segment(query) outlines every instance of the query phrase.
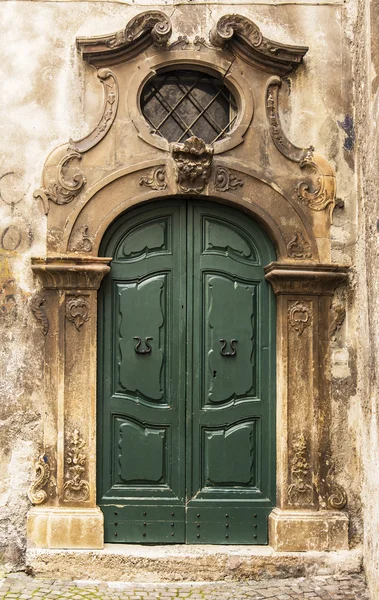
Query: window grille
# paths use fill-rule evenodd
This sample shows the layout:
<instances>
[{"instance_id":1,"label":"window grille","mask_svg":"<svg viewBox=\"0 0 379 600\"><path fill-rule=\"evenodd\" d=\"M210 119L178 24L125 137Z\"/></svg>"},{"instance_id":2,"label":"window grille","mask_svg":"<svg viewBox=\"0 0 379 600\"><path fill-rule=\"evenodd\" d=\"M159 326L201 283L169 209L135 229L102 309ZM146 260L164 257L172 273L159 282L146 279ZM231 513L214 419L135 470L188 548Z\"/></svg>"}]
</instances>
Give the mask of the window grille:
<instances>
[{"instance_id":1,"label":"window grille","mask_svg":"<svg viewBox=\"0 0 379 600\"><path fill-rule=\"evenodd\" d=\"M145 86L142 93L141 102L142 113L154 132L170 142L183 142L191 136L196 136L204 140L207 144L211 144L222 138L232 129L237 117L237 107L235 99L230 91L221 80L201 72L185 70L179 70L156 75Z\"/></svg>"}]
</instances>

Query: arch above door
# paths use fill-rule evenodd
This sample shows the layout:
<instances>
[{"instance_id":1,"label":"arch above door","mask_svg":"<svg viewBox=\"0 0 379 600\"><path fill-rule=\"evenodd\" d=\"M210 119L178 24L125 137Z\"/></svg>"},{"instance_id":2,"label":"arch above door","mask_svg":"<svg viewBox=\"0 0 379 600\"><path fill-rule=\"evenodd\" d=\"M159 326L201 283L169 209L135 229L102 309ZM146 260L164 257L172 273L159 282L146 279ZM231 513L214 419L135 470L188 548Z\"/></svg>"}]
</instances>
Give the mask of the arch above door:
<instances>
[{"instance_id":1,"label":"arch above door","mask_svg":"<svg viewBox=\"0 0 379 600\"><path fill-rule=\"evenodd\" d=\"M278 550L328 550L348 548L348 518L342 510L346 504L346 493L335 480L330 445L330 363L329 330L333 317L331 306L335 286L347 278L347 266L330 263L330 227L335 198L335 174L329 163L311 148L298 148L288 140L281 125L279 101L283 75L300 67L307 48L268 41L256 25L244 17L228 14L213 25L210 41L182 39L169 43L172 28L167 15L154 11L140 15L114 35L78 39L78 50L97 71L86 70L86 83L94 89L95 74L104 88L104 107L97 125L82 139L63 144L51 153L44 167L42 187L34 193L47 215L46 257L32 259L32 269L40 279L43 288L31 305L46 340L44 433L36 480L32 483L29 496L34 506L28 515L28 539L31 546L58 548L100 548L103 543L103 517L96 505L96 335L97 291L112 259L99 255L100 244L109 225L133 206L174 197L196 197L237 207L257 221L271 238L278 258L265 266L266 277L277 296L277 505L270 518L270 543ZM145 124L138 99L147 80L158 70L190 65L223 78L237 99L238 113L234 130L211 146L193 135L182 143L168 144Z\"/></svg>"}]
</instances>

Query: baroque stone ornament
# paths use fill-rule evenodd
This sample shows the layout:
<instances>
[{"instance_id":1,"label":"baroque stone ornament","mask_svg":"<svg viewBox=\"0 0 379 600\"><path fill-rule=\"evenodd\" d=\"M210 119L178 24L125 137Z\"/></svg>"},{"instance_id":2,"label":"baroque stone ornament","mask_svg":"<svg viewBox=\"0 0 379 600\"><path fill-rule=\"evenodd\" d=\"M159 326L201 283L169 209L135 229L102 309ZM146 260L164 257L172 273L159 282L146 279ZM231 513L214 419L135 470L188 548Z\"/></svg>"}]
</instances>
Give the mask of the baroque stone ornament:
<instances>
[{"instance_id":1,"label":"baroque stone ornament","mask_svg":"<svg viewBox=\"0 0 379 600\"><path fill-rule=\"evenodd\" d=\"M42 200L45 214L48 214L49 208L48 200L58 205L67 204L73 201L82 190L86 183L86 179L77 167L72 169L72 161L76 160L81 161L82 155L75 151L70 151L60 160L57 170L57 180L51 180L47 188L42 188L35 191L33 196ZM71 180L67 179L67 172L72 170Z\"/></svg>"},{"instance_id":2,"label":"baroque stone ornament","mask_svg":"<svg viewBox=\"0 0 379 600\"><path fill-rule=\"evenodd\" d=\"M334 339L337 331L341 328L346 316L346 311L344 307L340 304L338 305L332 305L331 310L331 319L329 329L329 335L331 339Z\"/></svg>"},{"instance_id":3,"label":"baroque stone ornament","mask_svg":"<svg viewBox=\"0 0 379 600\"><path fill-rule=\"evenodd\" d=\"M68 320L74 323L77 330L79 331L85 322L89 320L90 316L90 305L87 299L83 296L78 295L74 297L69 297L66 301L66 316Z\"/></svg>"},{"instance_id":4,"label":"baroque stone ornament","mask_svg":"<svg viewBox=\"0 0 379 600\"><path fill-rule=\"evenodd\" d=\"M331 204L331 212L334 208L336 191L335 184L335 178L331 169L326 160L319 156L314 155L311 149L300 163L300 168L309 173L310 177L309 181L302 181L295 188L297 199L307 206L312 210L319 211L326 209Z\"/></svg>"},{"instance_id":5,"label":"baroque stone ornament","mask_svg":"<svg viewBox=\"0 0 379 600\"><path fill-rule=\"evenodd\" d=\"M88 229L89 231L88 225L83 225L80 229L79 236L80 236L78 240L72 248L72 251L77 252L91 252L93 247L91 239L88 234Z\"/></svg>"},{"instance_id":6,"label":"baroque stone ornament","mask_svg":"<svg viewBox=\"0 0 379 600\"><path fill-rule=\"evenodd\" d=\"M70 502L84 502L89 499L90 491L89 482L82 478L82 476L85 471L86 455L83 451L85 449L86 445L81 437L78 429L75 429L71 436L69 450L68 448L66 459L67 469L64 487L64 500Z\"/></svg>"},{"instance_id":7,"label":"baroque stone ornament","mask_svg":"<svg viewBox=\"0 0 379 600\"><path fill-rule=\"evenodd\" d=\"M117 111L119 99L119 90L117 80L115 75L109 68L104 68L97 71L97 76L104 87L104 105L102 115L98 124L84 137L76 141L70 140L70 146L75 152L84 153L91 149L103 139L111 127L115 119Z\"/></svg>"},{"instance_id":8,"label":"baroque stone ornament","mask_svg":"<svg viewBox=\"0 0 379 600\"><path fill-rule=\"evenodd\" d=\"M291 161L301 163L309 153L313 151L313 147L305 148L299 148L290 142L284 133L280 121L278 104L279 94L279 89L282 83L280 79L275 78L268 84L266 92L266 112L271 138L275 146L281 153L283 155Z\"/></svg>"},{"instance_id":9,"label":"baroque stone ornament","mask_svg":"<svg viewBox=\"0 0 379 600\"><path fill-rule=\"evenodd\" d=\"M330 454L328 453L325 458L326 465L329 467L326 477L327 495L327 501L328 507L334 510L342 510L346 505L348 500L346 492L344 488L339 484L335 482L334 478L335 472L335 468L332 462Z\"/></svg>"},{"instance_id":10,"label":"baroque stone ornament","mask_svg":"<svg viewBox=\"0 0 379 600\"><path fill-rule=\"evenodd\" d=\"M266 69L282 74L288 73L298 66L301 62L308 49L307 47L295 46L282 44L268 39L263 36L258 26L252 21L244 16L233 14L229 14L221 17L214 28L210 32L210 40L213 45L222 49L228 43L233 44L233 50L251 64Z\"/></svg>"},{"instance_id":11,"label":"baroque stone ornament","mask_svg":"<svg viewBox=\"0 0 379 600\"><path fill-rule=\"evenodd\" d=\"M177 174L176 181L181 192L188 193L201 193L209 182L214 150L212 146L208 145L201 139L193 135L183 143L172 144L172 153L177 169Z\"/></svg>"},{"instance_id":12,"label":"baroque stone ornament","mask_svg":"<svg viewBox=\"0 0 379 600\"><path fill-rule=\"evenodd\" d=\"M311 481L311 472L310 465L307 458L308 452L307 444L304 433L300 433L293 444L293 454L291 468L291 474L292 482L288 489L288 499L290 504L299 507L311 505L313 500L313 489L308 481Z\"/></svg>"},{"instance_id":13,"label":"baroque stone ornament","mask_svg":"<svg viewBox=\"0 0 379 600\"><path fill-rule=\"evenodd\" d=\"M41 322L42 326L43 334L47 335L49 328L49 322L45 310L45 306L46 298L44 292L39 292L32 298L30 306L33 313L36 319Z\"/></svg>"},{"instance_id":14,"label":"baroque stone ornament","mask_svg":"<svg viewBox=\"0 0 379 600\"><path fill-rule=\"evenodd\" d=\"M311 259L312 255L310 245L305 239L301 232L295 232L293 236L287 245L287 250L289 258L300 259Z\"/></svg>"},{"instance_id":15,"label":"baroque stone ornament","mask_svg":"<svg viewBox=\"0 0 379 600\"><path fill-rule=\"evenodd\" d=\"M312 315L310 306L305 305L302 301L298 301L289 307L288 312L288 317L290 325L294 328L300 338L306 328L309 327L312 321Z\"/></svg>"},{"instance_id":16,"label":"baroque stone ornament","mask_svg":"<svg viewBox=\"0 0 379 600\"><path fill-rule=\"evenodd\" d=\"M142 186L146 186L151 188L152 190L161 191L167 188L166 177L166 170L164 166L159 166L150 170L149 175L141 177L139 184Z\"/></svg>"},{"instance_id":17,"label":"baroque stone ornament","mask_svg":"<svg viewBox=\"0 0 379 600\"><path fill-rule=\"evenodd\" d=\"M235 190L239 187L242 187L244 184L243 180L233 175L229 169L225 167L218 166L216 170L214 181L215 188L217 191L224 192L230 190Z\"/></svg>"},{"instance_id":18,"label":"baroque stone ornament","mask_svg":"<svg viewBox=\"0 0 379 600\"><path fill-rule=\"evenodd\" d=\"M137 48L141 51L153 43L159 46L165 46L171 36L172 30L171 22L168 16L164 13L160 11L146 11L132 18L127 24L125 28L109 35L105 35L92 37L81 37L77 38L77 48L81 53L83 58L94 65L99 65L109 60L109 57L114 55L119 57L120 53L124 53L126 58L131 58Z\"/></svg>"},{"instance_id":19,"label":"baroque stone ornament","mask_svg":"<svg viewBox=\"0 0 379 600\"><path fill-rule=\"evenodd\" d=\"M47 498L47 492L43 489L48 483L50 479L50 465L49 467L47 456L42 453L35 464L35 475L34 480L30 487L28 491L28 497L30 501L33 505L39 505L45 502Z\"/></svg>"}]
</instances>

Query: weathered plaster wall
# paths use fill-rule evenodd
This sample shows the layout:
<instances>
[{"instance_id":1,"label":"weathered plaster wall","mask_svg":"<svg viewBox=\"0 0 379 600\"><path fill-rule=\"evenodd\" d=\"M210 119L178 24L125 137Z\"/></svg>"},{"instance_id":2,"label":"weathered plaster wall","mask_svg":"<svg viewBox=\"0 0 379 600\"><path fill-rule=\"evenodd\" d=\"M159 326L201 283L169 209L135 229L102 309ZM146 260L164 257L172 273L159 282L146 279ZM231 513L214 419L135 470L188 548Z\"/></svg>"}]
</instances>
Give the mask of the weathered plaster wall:
<instances>
[{"instance_id":1,"label":"weathered plaster wall","mask_svg":"<svg viewBox=\"0 0 379 600\"><path fill-rule=\"evenodd\" d=\"M0 242L1 264L0 302L1 335L0 472L0 559L9 569L22 565L22 555L25 545L25 518L28 507L26 493L40 448L43 399L42 380L43 361L42 357L43 335L30 310L30 300L36 288L30 268L30 256L43 256L45 251L46 219L33 196L33 190L39 187L43 164L49 152L60 143L83 136L95 122L85 122L88 112L96 114L97 96L84 90L84 66L76 55L75 36L112 32L123 27L130 18L147 7L109 2L37 2L0 2L2 72L2 93L0 189ZM312 145L331 162L337 171L338 195L345 205L335 210L332 251L334 262L357 264L357 210L355 178L351 46L355 16L353 0L348 10L345 5L334 0L317 6L308 1L281 6L267 0L267 4L235 6L235 11L248 16L258 24L266 36L277 40L311 47L304 64L296 75L289 77L281 93L283 124L291 140L301 146ZM362 536L360 494L361 476L358 457L361 404L368 401L363 378L358 388L356 355L358 350L357 326L362 318L359 290L363 290L363 243L361 238L361 259L354 271L349 289L340 292L340 299L347 307L347 320L333 341L333 419L331 423L337 480L348 490L351 521L351 546L359 544ZM228 6L215 3L209 6L196 0L189 5L160 5L172 18L174 29L173 39L182 34L207 36L210 29L221 15L229 12ZM366 437L370 431L369 406L367 408ZM368 368L361 357L361 369Z\"/></svg>"},{"instance_id":2,"label":"weathered plaster wall","mask_svg":"<svg viewBox=\"0 0 379 600\"><path fill-rule=\"evenodd\" d=\"M357 255L357 292L362 309L359 319L358 367L359 371L358 392L361 398L360 408L362 471L362 493L364 524L364 563L372 598L379 598L379 514L377 501L379 492L379 393L378 388L379 358L379 280L378 276L379 254L378 236L379 228L379 197L378 192L379 174L379 5L375 0L362 0L359 4L359 10L355 34L355 70L357 142L359 193L358 213L359 231L359 245Z\"/></svg>"}]
</instances>

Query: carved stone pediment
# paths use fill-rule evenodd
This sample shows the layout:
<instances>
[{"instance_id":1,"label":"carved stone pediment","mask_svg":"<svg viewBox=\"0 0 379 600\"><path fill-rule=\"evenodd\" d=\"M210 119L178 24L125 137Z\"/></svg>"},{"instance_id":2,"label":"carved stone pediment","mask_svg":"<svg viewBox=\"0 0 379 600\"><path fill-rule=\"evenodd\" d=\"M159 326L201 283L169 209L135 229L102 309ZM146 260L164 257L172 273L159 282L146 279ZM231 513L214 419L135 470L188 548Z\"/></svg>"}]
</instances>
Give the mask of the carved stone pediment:
<instances>
[{"instance_id":1,"label":"carved stone pediment","mask_svg":"<svg viewBox=\"0 0 379 600\"><path fill-rule=\"evenodd\" d=\"M246 61L266 71L283 75L290 72L294 69L301 63L304 56L308 52L308 47L289 45L276 42L264 37L259 28L255 23L246 17L235 14L230 14L220 18L216 25L210 32L210 41L214 46L222 48L228 44L231 50L242 56Z\"/></svg>"},{"instance_id":2,"label":"carved stone pediment","mask_svg":"<svg viewBox=\"0 0 379 600\"><path fill-rule=\"evenodd\" d=\"M83 59L94 65L99 66L102 64L110 64L127 60L142 52L148 47L154 43L159 46L165 46L171 35L172 29L171 21L167 15L160 11L147 11L136 16L127 24L125 28L112 34L92 37L81 37L77 38L77 47Z\"/></svg>"}]
</instances>

